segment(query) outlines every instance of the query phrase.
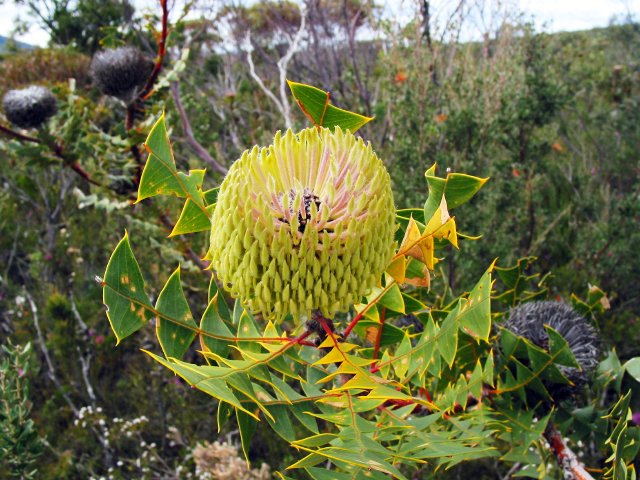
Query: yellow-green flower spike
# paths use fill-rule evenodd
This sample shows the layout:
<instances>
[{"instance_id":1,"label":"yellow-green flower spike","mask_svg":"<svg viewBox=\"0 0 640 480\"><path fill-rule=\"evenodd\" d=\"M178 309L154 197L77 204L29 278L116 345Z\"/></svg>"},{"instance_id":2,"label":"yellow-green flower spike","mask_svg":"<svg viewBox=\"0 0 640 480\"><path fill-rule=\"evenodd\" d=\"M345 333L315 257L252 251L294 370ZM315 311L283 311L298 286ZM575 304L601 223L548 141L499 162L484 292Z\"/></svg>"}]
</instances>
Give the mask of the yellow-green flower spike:
<instances>
[{"instance_id":1,"label":"yellow-green flower spike","mask_svg":"<svg viewBox=\"0 0 640 480\"><path fill-rule=\"evenodd\" d=\"M262 313L265 317L280 320L289 313L298 320L302 316L310 317L312 311L317 310L330 319L339 311L345 311L377 284L394 252L395 210L389 176L383 164L371 147L348 131L310 128L296 134L291 131L276 134L272 145L247 151L233 165L220 187L217 204L213 212L210 251L213 266L226 289L249 306L252 311Z\"/></svg>"}]
</instances>

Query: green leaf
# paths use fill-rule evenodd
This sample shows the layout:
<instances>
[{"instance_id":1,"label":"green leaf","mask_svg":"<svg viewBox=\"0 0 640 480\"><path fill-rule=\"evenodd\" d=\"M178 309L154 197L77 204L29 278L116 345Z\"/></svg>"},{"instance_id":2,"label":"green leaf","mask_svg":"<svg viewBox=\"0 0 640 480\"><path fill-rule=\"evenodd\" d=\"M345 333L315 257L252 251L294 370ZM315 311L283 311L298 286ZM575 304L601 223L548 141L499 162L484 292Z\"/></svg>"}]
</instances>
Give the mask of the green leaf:
<instances>
[{"instance_id":1,"label":"green leaf","mask_svg":"<svg viewBox=\"0 0 640 480\"><path fill-rule=\"evenodd\" d=\"M429 190L429 194L424 207L424 219L430 219L437 210L444 194L446 200L448 209L450 210L459 206L470 200L482 187L488 179L457 173L448 173L446 178L435 177L435 173L436 165L435 164L425 172Z\"/></svg>"},{"instance_id":2,"label":"green leaf","mask_svg":"<svg viewBox=\"0 0 640 480\"><path fill-rule=\"evenodd\" d=\"M231 416L234 410L232 406L225 402L221 402L218 406L216 414L217 424L217 431L219 434L226 423L227 423Z\"/></svg>"},{"instance_id":3,"label":"green leaf","mask_svg":"<svg viewBox=\"0 0 640 480\"><path fill-rule=\"evenodd\" d=\"M185 202L183 209L177 222L169 235L171 237L178 235L193 233L204 231L209 231L211 227L210 217L215 205L211 205L204 210L189 198Z\"/></svg>"},{"instance_id":4,"label":"green leaf","mask_svg":"<svg viewBox=\"0 0 640 480\"><path fill-rule=\"evenodd\" d=\"M112 329L117 339L117 345L125 338L138 330L148 322L153 316L151 303L144 289L144 281L138 264L131 249L127 232L118 244L109 261L103 279L103 301L107 309L107 315Z\"/></svg>"},{"instance_id":5,"label":"green leaf","mask_svg":"<svg viewBox=\"0 0 640 480\"><path fill-rule=\"evenodd\" d=\"M145 143L149 156L144 168L140 181L136 203L153 196L162 194L188 198L192 200L202 211L206 215L208 214L204 204L201 189L205 170L192 170L188 175L177 171L173 154L166 127L164 113L163 113L151 130Z\"/></svg>"},{"instance_id":6,"label":"green leaf","mask_svg":"<svg viewBox=\"0 0 640 480\"><path fill-rule=\"evenodd\" d=\"M581 368L565 338L548 325L543 325L547 333L549 341L549 350L554 362L561 365L577 368Z\"/></svg>"},{"instance_id":7,"label":"green leaf","mask_svg":"<svg viewBox=\"0 0 640 480\"><path fill-rule=\"evenodd\" d=\"M226 383L225 378L234 373L234 369L214 366L201 366L195 365L175 359L165 359L148 351L142 350L156 361L180 376L187 382L202 391L219 400L230 404L237 409L244 411L245 413L254 417L258 420L258 417L253 413L245 408Z\"/></svg>"},{"instance_id":8,"label":"green leaf","mask_svg":"<svg viewBox=\"0 0 640 480\"><path fill-rule=\"evenodd\" d=\"M377 301L377 305L382 306L399 313L405 313L405 307L403 297L399 287L395 282L382 295ZM375 287L367 299L370 303L374 302L381 294L383 290L377 287Z\"/></svg>"},{"instance_id":9,"label":"green leaf","mask_svg":"<svg viewBox=\"0 0 640 480\"><path fill-rule=\"evenodd\" d=\"M157 315L157 336L161 347L166 357L181 358L188 349L196 335L197 326L193 318L182 288L180 276L180 267L178 267L170 277L160 293L156 305L156 309L161 315Z\"/></svg>"},{"instance_id":10,"label":"green leaf","mask_svg":"<svg viewBox=\"0 0 640 480\"><path fill-rule=\"evenodd\" d=\"M452 366L456 356L458 340L458 323L457 319L460 307L459 301L456 306L447 316L440 328L440 337L437 342L438 349L442 357L450 367Z\"/></svg>"},{"instance_id":11,"label":"green leaf","mask_svg":"<svg viewBox=\"0 0 640 480\"><path fill-rule=\"evenodd\" d=\"M394 354L394 358L392 364L393 367L397 376L402 379L405 378L407 372L411 363L411 357L410 353L412 348L411 339L409 335L405 333L404 337L400 345Z\"/></svg>"},{"instance_id":12,"label":"green leaf","mask_svg":"<svg viewBox=\"0 0 640 480\"><path fill-rule=\"evenodd\" d=\"M493 264L483 275L480 280L471 291L467 299L460 298L460 313L458 319L460 323L460 328L473 337L488 341L491 328L491 305L490 296L492 284L491 275Z\"/></svg>"},{"instance_id":13,"label":"green leaf","mask_svg":"<svg viewBox=\"0 0 640 480\"><path fill-rule=\"evenodd\" d=\"M262 337L259 331L256 323L252 315L251 315L245 310L243 310L239 320L237 334L238 338L248 338L251 340L240 342L238 342L238 346L241 350L245 350L249 352L260 352L262 348L255 339Z\"/></svg>"},{"instance_id":14,"label":"green leaf","mask_svg":"<svg viewBox=\"0 0 640 480\"><path fill-rule=\"evenodd\" d=\"M219 301L219 294L217 291L213 298L210 302L201 319L200 329L202 330L201 341L203 348L223 357L228 354L230 340L225 340L214 338L203 333L214 334L215 336L233 338L234 336L220 314ZM223 298L222 303L225 303Z\"/></svg>"},{"instance_id":15,"label":"green leaf","mask_svg":"<svg viewBox=\"0 0 640 480\"><path fill-rule=\"evenodd\" d=\"M367 117L348 111L338 108L330 104L330 93L309 85L288 81L289 86L294 98L305 115L310 120L314 126L319 126L332 129L336 126L355 132L361 127L373 119L371 117Z\"/></svg>"},{"instance_id":16,"label":"green leaf","mask_svg":"<svg viewBox=\"0 0 640 480\"><path fill-rule=\"evenodd\" d=\"M328 444L332 441L339 437L335 434L329 433L321 433L323 434L318 434L298 440L292 442L295 447L297 445L309 448L317 447Z\"/></svg>"},{"instance_id":17,"label":"green leaf","mask_svg":"<svg viewBox=\"0 0 640 480\"><path fill-rule=\"evenodd\" d=\"M216 204L219 192L220 187L216 187L211 189L204 192L203 191L203 195L205 202L206 206L212 206Z\"/></svg>"},{"instance_id":18,"label":"green leaf","mask_svg":"<svg viewBox=\"0 0 640 480\"><path fill-rule=\"evenodd\" d=\"M265 408L272 414L273 419L266 416L267 421L276 433L281 437L288 442L293 442L296 437L296 433L288 413L288 408L283 405L270 405Z\"/></svg>"},{"instance_id":19,"label":"green leaf","mask_svg":"<svg viewBox=\"0 0 640 480\"><path fill-rule=\"evenodd\" d=\"M257 420L240 410L236 410L236 417L240 433L242 448L245 458L248 461L251 440L257 427Z\"/></svg>"},{"instance_id":20,"label":"green leaf","mask_svg":"<svg viewBox=\"0 0 640 480\"><path fill-rule=\"evenodd\" d=\"M626 362L623 366L627 373L628 373L638 382L640 382L640 357L634 357Z\"/></svg>"}]
</instances>

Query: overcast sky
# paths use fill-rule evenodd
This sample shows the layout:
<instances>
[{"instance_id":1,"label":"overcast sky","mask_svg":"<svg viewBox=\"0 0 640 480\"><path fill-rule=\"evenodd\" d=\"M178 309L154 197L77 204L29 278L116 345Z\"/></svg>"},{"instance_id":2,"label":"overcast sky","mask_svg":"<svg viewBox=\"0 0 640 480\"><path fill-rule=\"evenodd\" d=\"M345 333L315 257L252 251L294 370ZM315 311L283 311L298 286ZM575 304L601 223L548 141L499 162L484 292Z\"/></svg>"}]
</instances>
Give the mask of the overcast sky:
<instances>
[{"instance_id":1,"label":"overcast sky","mask_svg":"<svg viewBox=\"0 0 640 480\"><path fill-rule=\"evenodd\" d=\"M548 31L567 31L580 30L606 26L614 15L623 15L632 14L637 20L640 15L640 0L509 0L505 1L495 0L469 0L468 3L503 4L507 3L512 4L524 13L526 17L534 19L538 28ZM0 35L9 36L14 27L15 18L19 15L23 19L27 19L24 9L19 9L9 0L0 5ZM385 10L389 15L401 18L411 13L415 8L415 0L378 0L377 4L385 5ZM27 34L16 37L28 43L41 46L47 45L48 35L34 25ZM444 14L450 6L459 3L452 0L432 0L433 12ZM153 0L133 0L135 5L154 5Z\"/></svg>"}]
</instances>

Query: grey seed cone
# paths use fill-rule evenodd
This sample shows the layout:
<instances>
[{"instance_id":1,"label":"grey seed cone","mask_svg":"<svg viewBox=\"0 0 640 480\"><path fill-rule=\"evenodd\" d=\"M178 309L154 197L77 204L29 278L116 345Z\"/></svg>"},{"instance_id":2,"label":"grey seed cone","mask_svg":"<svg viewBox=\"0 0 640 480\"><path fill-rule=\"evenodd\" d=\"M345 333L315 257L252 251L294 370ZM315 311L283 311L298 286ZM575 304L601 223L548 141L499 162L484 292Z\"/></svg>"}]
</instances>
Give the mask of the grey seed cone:
<instances>
[{"instance_id":1,"label":"grey seed cone","mask_svg":"<svg viewBox=\"0 0 640 480\"><path fill-rule=\"evenodd\" d=\"M536 345L547 350L549 341L544 325L548 325L564 337L568 344L580 368L569 367L558 365L559 369L565 377L574 384L573 388L560 385L545 385L555 400L559 401L574 393L576 389L585 384L589 375L598 366L599 349L597 332L593 326L568 305L562 302L546 301L537 301L523 304L511 309L508 318L503 327L520 336L526 338Z\"/></svg>"},{"instance_id":2,"label":"grey seed cone","mask_svg":"<svg viewBox=\"0 0 640 480\"><path fill-rule=\"evenodd\" d=\"M3 98L3 104L4 112L8 120L13 124L21 128L26 129L35 128L40 126L48 119L56 113L57 109L55 96L48 88L41 86L30 86L26 88L8 91Z\"/></svg>"},{"instance_id":3,"label":"grey seed cone","mask_svg":"<svg viewBox=\"0 0 640 480\"><path fill-rule=\"evenodd\" d=\"M104 50L96 53L91 61L90 74L94 83L105 95L113 96L125 101L131 101L144 85L153 67L153 61L143 54L138 48L127 46L114 49Z\"/></svg>"}]
</instances>

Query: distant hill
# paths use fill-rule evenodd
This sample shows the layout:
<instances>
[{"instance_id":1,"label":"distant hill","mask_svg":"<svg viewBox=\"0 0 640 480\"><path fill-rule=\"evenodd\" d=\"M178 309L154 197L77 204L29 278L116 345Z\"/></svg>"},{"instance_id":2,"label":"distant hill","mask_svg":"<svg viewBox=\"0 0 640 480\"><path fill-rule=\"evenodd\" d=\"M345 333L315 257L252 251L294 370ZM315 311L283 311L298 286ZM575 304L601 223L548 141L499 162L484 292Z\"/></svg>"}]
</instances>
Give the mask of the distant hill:
<instances>
[{"instance_id":1,"label":"distant hill","mask_svg":"<svg viewBox=\"0 0 640 480\"><path fill-rule=\"evenodd\" d=\"M10 38L3 36L0 35L0 53L5 53L7 50L7 45L11 40ZM15 41L15 45L16 45L18 49L26 49L30 50L35 48L34 46L23 42L17 41Z\"/></svg>"}]
</instances>

